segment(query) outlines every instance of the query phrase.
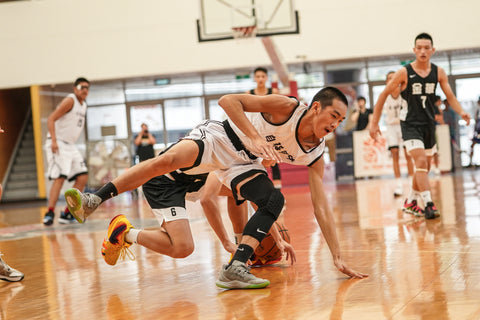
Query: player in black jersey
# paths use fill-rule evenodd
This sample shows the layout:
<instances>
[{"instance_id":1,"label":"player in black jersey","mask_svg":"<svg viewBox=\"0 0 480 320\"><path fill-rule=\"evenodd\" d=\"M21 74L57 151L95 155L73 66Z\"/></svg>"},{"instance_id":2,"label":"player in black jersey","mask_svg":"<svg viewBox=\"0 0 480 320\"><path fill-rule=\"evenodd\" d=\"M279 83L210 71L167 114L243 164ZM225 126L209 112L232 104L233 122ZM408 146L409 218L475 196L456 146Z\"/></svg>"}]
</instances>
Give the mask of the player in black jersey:
<instances>
[{"instance_id":1,"label":"player in black jersey","mask_svg":"<svg viewBox=\"0 0 480 320\"><path fill-rule=\"evenodd\" d=\"M378 124L386 98L395 88L401 87L401 93L403 101L400 113L402 135L407 150L413 158L416 170L413 177L411 193L405 201L403 210L417 216L423 216L427 219L433 219L439 216L439 212L431 199L430 187L428 177L428 172L430 168L431 158L436 150L435 133L435 118L434 107L437 83L439 83L442 90L453 108L468 124L470 120L469 114L464 111L455 96L449 84L446 72L442 69L429 61L435 51L432 38L428 33L421 33L415 38L413 51L416 57L414 61L396 72L391 82L388 83L376 102L370 132L371 138L376 139L380 132ZM417 200L420 196L425 205L424 211L418 207Z\"/></svg>"}]
</instances>

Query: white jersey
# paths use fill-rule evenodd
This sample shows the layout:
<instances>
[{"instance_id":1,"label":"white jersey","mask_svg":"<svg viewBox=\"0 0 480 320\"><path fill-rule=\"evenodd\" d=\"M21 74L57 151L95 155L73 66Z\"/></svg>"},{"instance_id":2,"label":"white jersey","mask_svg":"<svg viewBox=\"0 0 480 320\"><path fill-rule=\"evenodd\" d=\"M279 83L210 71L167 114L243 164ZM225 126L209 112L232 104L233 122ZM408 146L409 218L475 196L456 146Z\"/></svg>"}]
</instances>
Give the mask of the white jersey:
<instances>
[{"instance_id":1,"label":"white jersey","mask_svg":"<svg viewBox=\"0 0 480 320\"><path fill-rule=\"evenodd\" d=\"M298 140L297 133L298 123L305 114L308 108L303 104L299 103L290 118L284 124L272 124L265 119L262 114L257 112L251 113L247 112L246 115L248 119L257 130L262 137L279 152L283 162L295 165L311 165L323 155L326 140L322 138L319 145L309 150L304 150ZM229 119L229 124L247 149L251 151L254 150L251 140ZM262 156L258 154L254 155L258 157Z\"/></svg>"},{"instance_id":2,"label":"white jersey","mask_svg":"<svg viewBox=\"0 0 480 320\"><path fill-rule=\"evenodd\" d=\"M72 94L67 95L67 98L72 98L74 102L72 109L61 117L55 122L55 132L57 139L70 144L75 144L83 130L84 127L87 105L85 101L81 104L78 100L74 93L70 93ZM48 133L47 137L50 138L50 133Z\"/></svg>"},{"instance_id":3,"label":"white jersey","mask_svg":"<svg viewBox=\"0 0 480 320\"><path fill-rule=\"evenodd\" d=\"M403 101L404 101L401 96L400 94L396 99L389 95L386 99L383 111L386 116L385 120L387 125L395 125L400 124L400 120L399 116Z\"/></svg>"}]
</instances>

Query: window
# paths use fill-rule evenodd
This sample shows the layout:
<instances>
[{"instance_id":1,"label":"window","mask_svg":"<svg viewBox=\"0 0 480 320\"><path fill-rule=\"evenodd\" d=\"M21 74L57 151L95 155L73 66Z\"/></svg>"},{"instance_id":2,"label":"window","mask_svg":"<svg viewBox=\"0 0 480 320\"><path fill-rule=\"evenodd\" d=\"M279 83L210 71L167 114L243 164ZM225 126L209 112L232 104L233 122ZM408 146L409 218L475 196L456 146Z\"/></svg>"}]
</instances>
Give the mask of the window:
<instances>
[{"instance_id":1,"label":"window","mask_svg":"<svg viewBox=\"0 0 480 320\"><path fill-rule=\"evenodd\" d=\"M128 138L127 122L126 115L126 105L111 105L107 106L91 107L87 108L87 129L88 139L89 141L123 139Z\"/></svg>"},{"instance_id":2,"label":"window","mask_svg":"<svg viewBox=\"0 0 480 320\"><path fill-rule=\"evenodd\" d=\"M200 123L202 119L205 119L203 101L201 98L191 98L189 99L185 99L165 100L164 107L165 105L165 124L167 132L167 140L168 144L174 143L190 132L190 130Z\"/></svg>"}]
</instances>

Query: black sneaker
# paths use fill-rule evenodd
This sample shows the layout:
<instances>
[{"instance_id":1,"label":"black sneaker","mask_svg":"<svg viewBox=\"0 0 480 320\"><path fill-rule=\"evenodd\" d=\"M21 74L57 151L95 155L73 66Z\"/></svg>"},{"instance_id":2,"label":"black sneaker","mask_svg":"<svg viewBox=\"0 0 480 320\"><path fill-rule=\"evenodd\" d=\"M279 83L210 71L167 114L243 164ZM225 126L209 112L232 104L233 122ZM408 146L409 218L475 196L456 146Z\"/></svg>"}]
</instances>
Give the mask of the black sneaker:
<instances>
[{"instance_id":1,"label":"black sneaker","mask_svg":"<svg viewBox=\"0 0 480 320\"><path fill-rule=\"evenodd\" d=\"M49 226L53 224L54 218L54 212L52 211L48 211L45 215L43 219L43 224L47 226Z\"/></svg>"},{"instance_id":2,"label":"black sneaker","mask_svg":"<svg viewBox=\"0 0 480 320\"><path fill-rule=\"evenodd\" d=\"M426 219L434 219L440 216L440 214L439 212L433 203L434 202L428 202L426 206L425 205L424 214Z\"/></svg>"},{"instance_id":3,"label":"black sneaker","mask_svg":"<svg viewBox=\"0 0 480 320\"><path fill-rule=\"evenodd\" d=\"M70 212L66 213L63 211L61 211L61 214L59 219L59 223L64 224L69 224L76 223L77 221L73 215Z\"/></svg>"}]
</instances>

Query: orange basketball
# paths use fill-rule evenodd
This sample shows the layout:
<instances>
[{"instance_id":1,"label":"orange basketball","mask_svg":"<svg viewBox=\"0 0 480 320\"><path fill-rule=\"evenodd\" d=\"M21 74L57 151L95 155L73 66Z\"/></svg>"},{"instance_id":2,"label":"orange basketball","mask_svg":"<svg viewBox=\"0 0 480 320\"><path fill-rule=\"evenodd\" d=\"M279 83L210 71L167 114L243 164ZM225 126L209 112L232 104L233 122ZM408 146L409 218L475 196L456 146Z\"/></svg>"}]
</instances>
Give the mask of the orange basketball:
<instances>
[{"instance_id":1,"label":"orange basketball","mask_svg":"<svg viewBox=\"0 0 480 320\"><path fill-rule=\"evenodd\" d=\"M256 262L260 262L260 264L265 264L270 261L279 261L282 257L280 249L278 248L274 239L271 233L269 232L262 241L256 249L255 254ZM282 223L275 222L281 236L286 242L290 243L290 237L286 228ZM255 264L255 260L253 263Z\"/></svg>"}]
</instances>

